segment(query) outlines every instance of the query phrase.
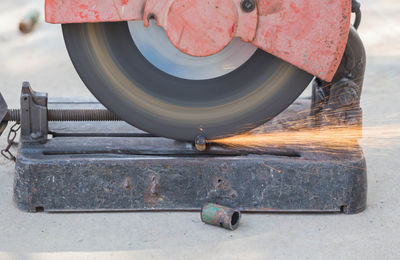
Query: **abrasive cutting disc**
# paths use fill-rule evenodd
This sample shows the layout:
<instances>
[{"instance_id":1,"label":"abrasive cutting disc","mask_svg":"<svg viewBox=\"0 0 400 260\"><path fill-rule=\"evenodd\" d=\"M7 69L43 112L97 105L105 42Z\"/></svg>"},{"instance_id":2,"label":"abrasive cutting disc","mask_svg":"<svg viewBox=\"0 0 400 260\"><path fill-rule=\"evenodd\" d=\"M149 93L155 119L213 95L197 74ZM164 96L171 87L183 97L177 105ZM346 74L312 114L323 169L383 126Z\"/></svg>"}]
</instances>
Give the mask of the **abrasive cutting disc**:
<instances>
[{"instance_id":1,"label":"abrasive cutting disc","mask_svg":"<svg viewBox=\"0 0 400 260\"><path fill-rule=\"evenodd\" d=\"M184 141L193 141L200 133L209 139L213 139L235 135L252 129L273 118L294 102L312 80L313 76L247 43L242 43L239 39L235 39L220 53L207 57L194 57L181 53L169 43L164 31L153 24L148 28L143 27L143 21L136 22L97 23L89 24L63 24L63 32L66 45L75 68L90 91L110 110L114 112L127 122L145 131L157 135Z\"/></svg>"}]
</instances>

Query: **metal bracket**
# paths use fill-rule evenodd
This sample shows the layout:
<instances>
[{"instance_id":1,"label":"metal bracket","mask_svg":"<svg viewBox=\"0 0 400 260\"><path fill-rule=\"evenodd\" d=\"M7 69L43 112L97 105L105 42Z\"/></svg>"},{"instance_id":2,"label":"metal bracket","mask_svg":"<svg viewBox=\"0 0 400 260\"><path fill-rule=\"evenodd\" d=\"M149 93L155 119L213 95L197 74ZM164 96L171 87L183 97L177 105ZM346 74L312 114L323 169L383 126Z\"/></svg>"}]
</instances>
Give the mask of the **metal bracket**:
<instances>
[{"instance_id":1,"label":"metal bracket","mask_svg":"<svg viewBox=\"0 0 400 260\"><path fill-rule=\"evenodd\" d=\"M46 142L48 133L48 122L47 115L48 110L47 105L48 101L48 97L47 93L37 92L33 91L29 83L24 81L22 88L21 97L21 142L26 143L30 143L35 142L42 143Z\"/></svg>"}]
</instances>

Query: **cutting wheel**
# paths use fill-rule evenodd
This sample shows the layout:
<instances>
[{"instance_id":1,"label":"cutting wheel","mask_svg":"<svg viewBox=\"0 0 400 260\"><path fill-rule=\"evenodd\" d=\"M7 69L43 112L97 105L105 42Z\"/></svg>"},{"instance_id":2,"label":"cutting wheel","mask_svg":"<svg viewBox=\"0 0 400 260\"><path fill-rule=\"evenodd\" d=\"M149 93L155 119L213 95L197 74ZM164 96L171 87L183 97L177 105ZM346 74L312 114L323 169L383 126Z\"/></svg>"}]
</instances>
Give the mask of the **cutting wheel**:
<instances>
[{"instance_id":1,"label":"cutting wheel","mask_svg":"<svg viewBox=\"0 0 400 260\"><path fill-rule=\"evenodd\" d=\"M207 139L214 139L234 135L250 130L271 119L288 107L299 96L312 80L313 76L267 53L239 40L235 39L220 53L207 57L193 57L179 52L169 41L164 31L153 22L149 28L145 28L142 22L113 22L115 23L63 24L65 42L75 68L88 88L106 107L134 126L153 134L184 141L192 141L200 134L204 134Z\"/></svg>"}]
</instances>

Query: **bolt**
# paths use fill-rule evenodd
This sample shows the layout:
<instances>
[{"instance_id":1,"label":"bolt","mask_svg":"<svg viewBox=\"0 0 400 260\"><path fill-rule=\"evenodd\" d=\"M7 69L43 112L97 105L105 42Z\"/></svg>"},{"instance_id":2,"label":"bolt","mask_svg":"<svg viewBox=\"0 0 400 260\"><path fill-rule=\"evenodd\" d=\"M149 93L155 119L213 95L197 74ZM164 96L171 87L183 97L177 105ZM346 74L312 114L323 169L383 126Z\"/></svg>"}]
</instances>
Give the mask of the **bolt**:
<instances>
[{"instance_id":1,"label":"bolt","mask_svg":"<svg viewBox=\"0 0 400 260\"><path fill-rule=\"evenodd\" d=\"M255 0L242 0L241 5L242 10L246 12L253 12L251 11L255 10L256 5Z\"/></svg>"},{"instance_id":2,"label":"bolt","mask_svg":"<svg viewBox=\"0 0 400 260\"><path fill-rule=\"evenodd\" d=\"M195 139L195 147L197 151L202 152L206 151L207 147L207 142L206 137L202 134L198 135Z\"/></svg>"}]
</instances>

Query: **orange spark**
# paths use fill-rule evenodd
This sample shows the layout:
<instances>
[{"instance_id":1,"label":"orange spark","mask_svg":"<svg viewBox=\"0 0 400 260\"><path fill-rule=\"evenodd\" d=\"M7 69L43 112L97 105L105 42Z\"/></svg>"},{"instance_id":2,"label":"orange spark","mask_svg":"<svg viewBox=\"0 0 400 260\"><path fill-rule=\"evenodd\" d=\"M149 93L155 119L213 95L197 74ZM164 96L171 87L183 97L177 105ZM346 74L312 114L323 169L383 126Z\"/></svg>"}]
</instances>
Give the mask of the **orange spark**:
<instances>
[{"instance_id":1,"label":"orange spark","mask_svg":"<svg viewBox=\"0 0 400 260\"><path fill-rule=\"evenodd\" d=\"M262 129L253 133L249 133L227 138L215 140L213 142L227 146L238 147L262 148L269 147L320 147L332 149L350 149L358 146L358 141L361 141L362 145L373 146L384 146L399 142L395 139L400 137L400 125L383 125L374 127L366 127L362 128L357 126L337 127L307 128L294 130L273 130L268 133L268 129Z\"/></svg>"}]
</instances>

